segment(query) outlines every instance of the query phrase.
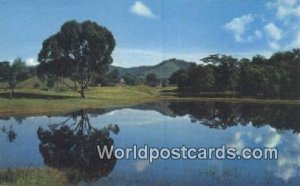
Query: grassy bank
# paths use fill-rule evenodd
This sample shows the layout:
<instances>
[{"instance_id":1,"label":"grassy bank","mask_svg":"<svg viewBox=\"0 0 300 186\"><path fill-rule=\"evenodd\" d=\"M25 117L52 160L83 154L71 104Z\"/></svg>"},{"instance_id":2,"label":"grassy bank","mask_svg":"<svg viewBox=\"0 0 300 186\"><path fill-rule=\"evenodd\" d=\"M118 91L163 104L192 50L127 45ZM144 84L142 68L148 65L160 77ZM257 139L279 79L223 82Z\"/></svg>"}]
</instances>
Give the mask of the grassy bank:
<instances>
[{"instance_id":1,"label":"grassy bank","mask_svg":"<svg viewBox=\"0 0 300 186\"><path fill-rule=\"evenodd\" d=\"M184 100L207 101L220 102L241 103L245 103L266 104L291 104L295 105L295 104L299 105L300 104L300 100L277 99L267 99L251 97L238 97L236 92L209 92L197 94L183 95L178 94L177 89L176 87L167 87L162 89L160 94L160 98L164 99L179 100L186 101Z\"/></svg>"},{"instance_id":2,"label":"grassy bank","mask_svg":"<svg viewBox=\"0 0 300 186\"><path fill-rule=\"evenodd\" d=\"M16 94L14 99L8 99L9 95L8 91L0 90L0 116L25 115L34 115L62 113L87 108L98 108L119 107L135 105L144 102L151 101L155 101L163 99L181 100L210 101L245 103L270 104L300 104L300 100L261 99L249 98L218 97L178 97L175 95L168 93L173 91L175 87L169 87L163 88L160 93L156 88L152 88L145 86L129 86L125 87L102 87L90 88L86 93L86 98L81 98L78 93L71 91L62 91L64 92L51 91L51 92L44 90L28 88L22 88L16 89Z\"/></svg>"},{"instance_id":3,"label":"grassy bank","mask_svg":"<svg viewBox=\"0 0 300 186\"><path fill-rule=\"evenodd\" d=\"M156 89L144 86L137 86L133 87L104 87L90 88L86 93L86 98L80 98L80 95L77 93L72 91L60 92L51 92L43 90L33 89L16 89L16 98L11 99L7 98L9 92L0 91L0 116L19 115L34 115L50 113L57 113L70 111L82 109L87 108L100 108L113 107L128 106L155 99L159 97L159 93Z\"/></svg>"},{"instance_id":4,"label":"grassy bank","mask_svg":"<svg viewBox=\"0 0 300 186\"><path fill-rule=\"evenodd\" d=\"M67 185L67 179L65 175L61 172L57 170L50 168L45 168L47 167L43 168L22 168L8 169L0 170L0 185L5 185L26 186L36 186L51 185L60 186Z\"/></svg>"}]
</instances>

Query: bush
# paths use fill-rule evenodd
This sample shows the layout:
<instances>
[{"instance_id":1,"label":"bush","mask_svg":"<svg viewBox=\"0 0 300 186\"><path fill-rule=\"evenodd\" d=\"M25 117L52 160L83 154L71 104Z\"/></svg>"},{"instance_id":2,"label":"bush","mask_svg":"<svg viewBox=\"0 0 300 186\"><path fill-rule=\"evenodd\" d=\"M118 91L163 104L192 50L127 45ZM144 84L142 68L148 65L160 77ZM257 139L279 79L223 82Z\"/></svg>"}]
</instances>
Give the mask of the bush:
<instances>
[{"instance_id":1,"label":"bush","mask_svg":"<svg viewBox=\"0 0 300 186\"><path fill-rule=\"evenodd\" d=\"M33 86L33 88L37 88L35 89L40 88L40 84L39 83L35 83Z\"/></svg>"},{"instance_id":2,"label":"bush","mask_svg":"<svg viewBox=\"0 0 300 186\"><path fill-rule=\"evenodd\" d=\"M64 92L69 90L67 87L63 86L58 86L54 88L56 92Z\"/></svg>"}]
</instances>

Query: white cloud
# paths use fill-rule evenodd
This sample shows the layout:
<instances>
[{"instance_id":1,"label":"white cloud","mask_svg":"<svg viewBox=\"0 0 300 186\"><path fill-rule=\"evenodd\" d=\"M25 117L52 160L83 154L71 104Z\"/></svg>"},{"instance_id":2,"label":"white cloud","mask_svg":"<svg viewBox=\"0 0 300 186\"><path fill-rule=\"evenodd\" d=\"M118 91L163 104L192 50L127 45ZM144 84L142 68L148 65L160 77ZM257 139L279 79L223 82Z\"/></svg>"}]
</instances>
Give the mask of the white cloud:
<instances>
[{"instance_id":1,"label":"white cloud","mask_svg":"<svg viewBox=\"0 0 300 186\"><path fill-rule=\"evenodd\" d=\"M238 154L240 154L242 150L245 146L244 142L242 138L242 136L245 134L241 132L236 132L234 135L234 137L231 143L227 144L228 147L236 148Z\"/></svg>"},{"instance_id":2,"label":"white cloud","mask_svg":"<svg viewBox=\"0 0 300 186\"><path fill-rule=\"evenodd\" d=\"M150 166L149 160L138 160L134 165L135 168L137 172L142 172L147 168Z\"/></svg>"},{"instance_id":3,"label":"white cloud","mask_svg":"<svg viewBox=\"0 0 300 186\"><path fill-rule=\"evenodd\" d=\"M299 28L300 30L300 1L298 0L272 0L274 1L269 1L266 5L269 9L273 9L275 14L276 21L281 24L281 30L282 30L280 35L283 35L285 39L281 41L281 47L278 42L278 41L273 40L269 40L269 46L274 49L277 48L287 50L291 50L289 49L300 47L300 33Z\"/></svg>"},{"instance_id":4,"label":"white cloud","mask_svg":"<svg viewBox=\"0 0 300 186\"><path fill-rule=\"evenodd\" d=\"M264 138L264 146L269 148L273 148L277 146L280 143L281 139L281 134L280 134L275 130L272 128L271 127L268 131L268 135L267 133L266 136Z\"/></svg>"},{"instance_id":5,"label":"white cloud","mask_svg":"<svg viewBox=\"0 0 300 186\"><path fill-rule=\"evenodd\" d=\"M261 39L259 38L262 38L262 32L258 30L255 30L254 34L257 38Z\"/></svg>"},{"instance_id":6,"label":"white cloud","mask_svg":"<svg viewBox=\"0 0 300 186\"><path fill-rule=\"evenodd\" d=\"M264 26L264 29L268 36L272 39L276 40L280 40L282 36L281 32L282 32L280 28L278 27L273 23L268 23L268 24Z\"/></svg>"},{"instance_id":7,"label":"white cloud","mask_svg":"<svg viewBox=\"0 0 300 186\"><path fill-rule=\"evenodd\" d=\"M281 47L278 41L281 40L282 36L282 30L273 23L271 22L269 23L268 24L264 26L264 30L269 39L268 41L269 43L269 47L274 50L277 50L281 48Z\"/></svg>"},{"instance_id":8,"label":"white cloud","mask_svg":"<svg viewBox=\"0 0 300 186\"><path fill-rule=\"evenodd\" d=\"M290 134L285 135L285 137L281 139L283 141L284 145L280 150L280 155L278 152L278 160L277 160L275 165L269 167L269 171L273 172L276 177L280 178L287 184L291 178L296 177L294 176L299 176L300 160L300 153L299 149L300 141L299 139L300 135L298 134L292 134L288 133Z\"/></svg>"},{"instance_id":9,"label":"white cloud","mask_svg":"<svg viewBox=\"0 0 300 186\"><path fill-rule=\"evenodd\" d=\"M257 136L254 141L256 142L254 143L258 143L262 142L263 139L262 136Z\"/></svg>"},{"instance_id":10,"label":"white cloud","mask_svg":"<svg viewBox=\"0 0 300 186\"><path fill-rule=\"evenodd\" d=\"M279 47L281 47L279 43L275 41L270 41L269 43L269 47L274 50L277 50L281 48Z\"/></svg>"},{"instance_id":11,"label":"white cloud","mask_svg":"<svg viewBox=\"0 0 300 186\"><path fill-rule=\"evenodd\" d=\"M136 1L132 6L130 9L131 12L138 15L150 18L154 18L158 17L152 12L152 10L143 3L140 1Z\"/></svg>"},{"instance_id":12,"label":"white cloud","mask_svg":"<svg viewBox=\"0 0 300 186\"><path fill-rule=\"evenodd\" d=\"M300 2L297 0L275 0L277 1L272 1L267 3L267 7L272 8L274 8L276 11L276 16L278 19L285 20L295 16L298 17L300 17Z\"/></svg>"},{"instance_id":13,"label":"white cloud","mask_svg":"<svg viewBox=\"0 0 300 186\"><path fill-rule=\"evenodd\" d=\"M289 48L300 48L300 30L296 35L295 37L289 46Z\"/></svg>"},{"instance_id":14,"label":"white cloud","mask_svg":"<svg viewBox=\"0 0 300 186\"><path fill-rule=\"evenodd\" d=\"M25 61L26 65L29 66L34 66L38 65L38 62L34 59L36 58L27 58Z\"/></svg>"},{"instance_id":15,"label":"white cloud","mask_svg":"<svg viewBox=\"0 0 300 186\"><path fill-rule=\"evenodd\" d=\"M233 32L235 39L238 42L245 42L245 39L243 37L247 27L250 23L254 21L254 17L250 14L246 15L242 15L244 16L234 18L229 22L225 24L224 28Z\"/></svg>"}]
</instances>

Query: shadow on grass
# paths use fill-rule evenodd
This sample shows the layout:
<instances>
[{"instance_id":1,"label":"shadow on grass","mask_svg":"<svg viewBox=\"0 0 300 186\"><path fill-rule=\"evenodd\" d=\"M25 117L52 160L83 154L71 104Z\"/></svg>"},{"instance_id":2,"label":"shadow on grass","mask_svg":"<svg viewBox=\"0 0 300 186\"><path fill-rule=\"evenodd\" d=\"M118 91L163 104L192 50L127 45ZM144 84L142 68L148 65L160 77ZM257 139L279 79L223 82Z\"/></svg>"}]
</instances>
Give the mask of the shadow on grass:
<instances>
[{"instance_id":1,"label":"shadow on grass","mask_svg":"<svg viewBox=\"0 0 300 186\"><path fill-rule=\"evenodd\" d=\"M26 98L29 99L63 99L74 98L73 96L69 96L55 95L47 95L32 93L19 93L15 92L13 95L13 98L16 99ZM10 98L10 93L0 93L0 98Z\"/></svg>"}]
</instances>

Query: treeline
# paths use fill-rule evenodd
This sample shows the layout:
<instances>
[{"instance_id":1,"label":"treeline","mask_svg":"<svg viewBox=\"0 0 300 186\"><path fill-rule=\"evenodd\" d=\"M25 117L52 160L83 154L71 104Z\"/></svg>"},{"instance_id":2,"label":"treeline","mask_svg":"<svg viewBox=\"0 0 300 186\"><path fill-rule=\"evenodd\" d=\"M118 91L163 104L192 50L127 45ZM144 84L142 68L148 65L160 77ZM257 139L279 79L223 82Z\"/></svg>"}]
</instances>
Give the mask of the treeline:
<instances>
[{"instance_id":1,"label":"treeline","mask_svg":"<svg viewBox=\"0 0 300 186\"><path fill-rule=\"evenodd\" d=\"M255 127L262 127L268 125L276 129L281 130L290 130L296 133L300 133L299 120L300 122L300 109L299 105L258 104L233 103L215 102L204 102L190 101L180 102L172 101L168 103L168 108L175 114L172 116L184 116L188 115L193 123L199 123L203 125L207 126L211 128L224 129L235 126L242 125L247 126L250 122Z\"/></svg>"},{"instance_id":2,"label":"treeline","mask_svg":"<svg viewBox=\"0 0 300 186\"><path fill-rule=\"evenodd\" d=\"M125 75L121 75L118 70L119 69L113 69L113 70L109 72L104 76L101 76L103 77L97 79L93 79L91 83L94 86L99 85L104 86L108 86L125 85L123 84L130 85L139 85L143 84L147 85L151 87L163 86L167 86L168 84L168 79L162 78L158 78L156 74L154 73L150 73L144 78L140 78L131 74L127 73Z\"/></svg>"},{"instance_id":3,"label":"treeline","mask_svg":"<svg viewBox=\"0 0 300 186\"><path fill-rule=\"evenodd\" d=\"M275 53L269 58L257 55L250 59L245 58L239 59L226 55L211 55L200 60L205 64L193 65L187 70L180 70L173 73L169 79L170 83L178 86L178 92L185 94L190 94L210 92L225 92L227 91L234 92L241 96L250 96L266 98L300 99L300 49L293 49L292 51L280 52Z\"/></svg>"},{"instance_id":4,"label":"treeline","mask_svg":"<svg viewBox=\"0 0 300 186\"><path fill-rule=\"evenodd\" d=\"M9 61L4 61L0 62L0 83L3 83L8 85L6 87L11 90L11 94L13 93L16 86L18 82L25 80L35 75L36 73L36 68L34 67L26 66L26 64L24 60L20 58L16 58L11 64Z\"/></svg>"}]
</instances>

